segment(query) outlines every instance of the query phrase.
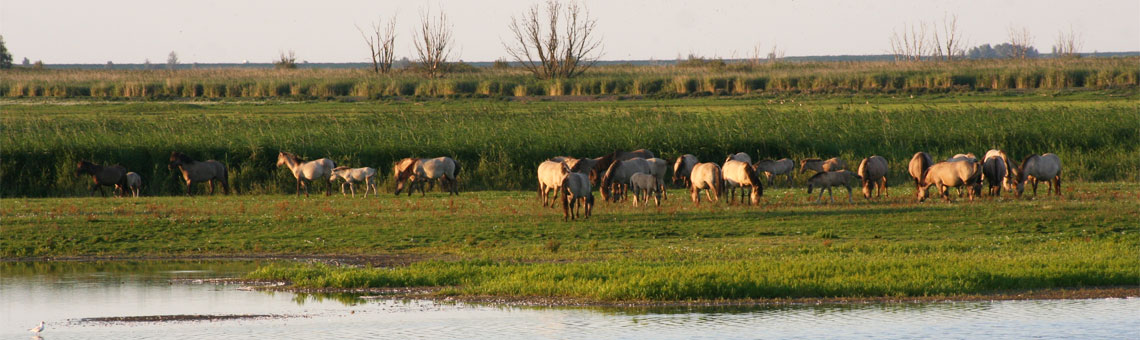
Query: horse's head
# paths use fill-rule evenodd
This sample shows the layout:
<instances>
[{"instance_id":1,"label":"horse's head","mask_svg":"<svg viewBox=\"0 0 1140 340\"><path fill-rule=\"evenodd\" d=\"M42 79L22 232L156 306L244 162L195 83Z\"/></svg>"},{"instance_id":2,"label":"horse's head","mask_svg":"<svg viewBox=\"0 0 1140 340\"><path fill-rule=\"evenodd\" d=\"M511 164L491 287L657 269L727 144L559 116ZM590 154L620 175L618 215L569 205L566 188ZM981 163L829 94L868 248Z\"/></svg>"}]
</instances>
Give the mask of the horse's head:
<instances>
[{"instance_id":1,"label":"horse's head","mask_svg":"<svg viewBox=\"0 0 1140 340\"><path fill-rule=\"evenodd\" d=\"M169 160L168 169L172 170L178 167L188 163L192 162L189 157L179 152L172 152Z\"/></svg>"},{"instance_id":2,"label":"horse's head","mask_svg":"<svg viewBox=\"0 0 1140 340\"><path fill-rule=\"evenodd\" d=\"M1021 165L1017 168L1016 175L1016 197L1020 197L1024 191L1024 185L1028 178L1028 174L1027 172L1029 163L1039 155L1032 154L1023 159Z\"/></svg>"},{"instance_id":3,"label":"horse's head","mask_svg":"<svg viewBox=\"0 0 1140 340\"><path fill-rule=\"evenodd\" d=\"M82 160L77 163L76 177L82 174L90 174L94 173L94 164L87 161L82 161Z\"/></svg>"},{"instance_id":4,"label":"horse's head","mask_svg":"<svg viewBox=\"0 0 1140 340\"><path fill-rule=\"evenodd\" d=\"M288 154L284 152L279 152L277 159L276 166L279 167L286 164L286 159L287 161Z\"/></svg>"},{"instance_id":5,"label":"horse's head","mask_svg":"<svg viewBox=\"0 0 1140 340\"><path fill-rule=\"evenodd\" d=\"M613 196L612 189L612 183L617 170L620 169L622 162L618 161L614 161L607 169L602 177L600 187L600 192L602 196L603 200L616 200L616 197Z\"/></svg>"}]
</instances>

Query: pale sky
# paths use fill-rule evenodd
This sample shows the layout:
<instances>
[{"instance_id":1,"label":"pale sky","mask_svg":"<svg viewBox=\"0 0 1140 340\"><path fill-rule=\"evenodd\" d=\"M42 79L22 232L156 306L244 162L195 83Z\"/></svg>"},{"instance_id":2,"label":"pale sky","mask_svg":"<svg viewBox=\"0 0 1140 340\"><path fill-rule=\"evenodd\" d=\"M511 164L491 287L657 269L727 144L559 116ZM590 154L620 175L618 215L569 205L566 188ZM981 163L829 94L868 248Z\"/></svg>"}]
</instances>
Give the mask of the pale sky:
<instances>
[{"instance_id":1,"label":"pale sky","mask_svg":"<svg viewBox=\"0 0 1140 340\"><path fill-rule=\"evenodd\" d=\"M365 27L377 18L397 15L397 58L412 56L411 35L421 9L443 10L453 21L457 58L468 61L488 61L507 56L501 42L509 37L507 26L512 15L519 15L537 0L457 1L384 0L308 1L286 0L264 1L218 0L175 1L135 0L109 1L75 0L0 0L0 32L17 63L25 57L47 63L140 63L147 59L162 64L170 51L177 51L182 62L272 62L281 51L295 50L298 59L313 62L368 62L368 52L354 24ZM970 45L1006 42L1008 27L1027 27L1035 37L1033 46L1047 54L1059 31L1071 27L1084 37L1083 52L1140 51L1140 0L1027 0L943 1L897 0L857 1L833 0L760 1L588 0L584 2L598 22L597 32L603 37L604 60L671 59L691 53L708 57L748 57L756 43L766 52L776 43L789 56L888 53L888 36L905 22L941 20L945 13L958 14L960 30Z\"/></svg>"}]
</instances>

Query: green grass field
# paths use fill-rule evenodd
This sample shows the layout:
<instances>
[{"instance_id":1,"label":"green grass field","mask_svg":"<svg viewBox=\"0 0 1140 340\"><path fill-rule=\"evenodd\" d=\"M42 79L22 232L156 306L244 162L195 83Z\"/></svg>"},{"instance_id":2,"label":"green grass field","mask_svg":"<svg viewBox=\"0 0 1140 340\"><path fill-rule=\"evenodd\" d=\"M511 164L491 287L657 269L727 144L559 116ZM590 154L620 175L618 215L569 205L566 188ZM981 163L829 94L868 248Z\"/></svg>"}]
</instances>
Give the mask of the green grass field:
<instances>
[{"instance_id":1,"label":"green grass field","mask_svg":"<svg viewBox=\"0 0 1140 340\"><path fill-rule=\"evenodd\" d=\"M199 159L217 159L228 164L231 183L242 193L274 194L293 193L294 181L289 171L275 167L277 151L289 151L309 159L329 157L339 165L375 167L388 179L394 161L406 157L452 156L463 164L462 190L514 190L535 188L535 167L545 158L562 155L598 157L618 149L648 148L668 160L689 152L706 161L720 162L729 153L744 151L757 159L841 156L854 169L862 158L877 154L889 159L894 183L904 182L906 162L915 151L927 151L939 160L965 151L981 155L991 148L1002 148L1017 160L1031 153L1054 152L1062 158L1066 180L1110 181L1133 180L1139 176L1140 139L1136 92L1091 92L1017 95L841 96L799 96L771 99L705 98L693 99L578 102L526 102L483 100L464 100L340 102L150 102L14 101L5 104L0 126L4 162L0 162L0 193L4 196L84 196L89 179L74 177L76 161L85 159L100 163L119 163L143 176L145 193L153 196L182 193L179 176L166 168L171 151L180 151Z\"/></svg>"},{"instance_id":2,"label":"green grass field","mask_svg":"<svg viewBox=\"0 0 1140 340\"><path fill-rule=\"evenodd\" d=\"M439 287L438 296L543 298L589 301L663 301L803 297L886 297L947 296L1041 289L1134 286L1140 281L1140 183L1140 137L1135 90L905 95L799 95L764 98L721 97L596 101L513 101L482 99L351 101L124 101L23 99L4 101L0 125L0 255L4 260L115 257L171 258L266 256L392 257L411 264L380 268L276 263L251 272L249 278L290 281L305 288ZM694 206L680 189L660 208L598 202L593 219L563 223L560 209L541 208L536 198L534 169L541 160L555 155L594 156L643 146L671 159L685 152L718 163L730 152L746 151L756 158L842 156L853 170L860 158L878 154L891 161L891 198L848 204L844 192L837 192L840 203L820 206L808 201L799 175L796 188L767 188L760 207L729 206L723 203ZM1065 191L1061 197L1003 198L949 204L936 200L916 204L904 164L915 151L928 151L938 160L963 152L981 153L1000 147L1016 158L1038 152L1057 152L1064 165ZM308 158L331 157L341 165L378 167L388 186L378 198L294 197L292 175L274 165L277 151L291 151ZM392 197L391 162L403 157L448 155L462 161L461 196ZM178 177L165 167L171 150L225 162L239 195L183 197ZM143 176L145 198L86 198L87 178L75 177L76 160L122 164Z\"/></svg>"},{"instance_id":3,"label":"green grass field","mask_svg":"<svg viewBox=\"0 0 1140 340\"><path fill-rule=\"evenodd\" d=\"M593 301L673 300L795 297L890 297L973 294L998 291L1133 285L1140 280L1140 228L1135 223L1140 216L1138 184L1069 182L1062 197L984 199L973 203L914 202L913 189L902 184L881 201L815 205L801 188L768 190L760 207L728 206L723 203L694 206L679 189L659 208L599 202L593 219L562 223L560 209L541 208L533 192L502 191L469 192L453 199L435 191L425 198L385 195L375 198L312 197L308 199L277 195L194 197L149 197L134 199L68 198L3 199L0 213L5 229L0 235L3 257L119 256L137 257L366 255L411 257L422 261L392 268L364 268L317 265L270 265L251 273L250 278L291 280L300 287L344 288L446 286L436 294L465 296L548 297Z\"/></svg>"}]
</instances>

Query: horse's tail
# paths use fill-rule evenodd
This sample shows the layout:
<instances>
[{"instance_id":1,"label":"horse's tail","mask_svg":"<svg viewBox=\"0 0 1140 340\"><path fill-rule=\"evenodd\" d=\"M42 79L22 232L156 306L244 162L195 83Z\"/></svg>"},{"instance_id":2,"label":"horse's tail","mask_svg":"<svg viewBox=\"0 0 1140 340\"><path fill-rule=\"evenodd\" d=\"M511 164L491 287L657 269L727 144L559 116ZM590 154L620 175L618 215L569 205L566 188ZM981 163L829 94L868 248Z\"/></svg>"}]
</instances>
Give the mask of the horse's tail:
<instances>
[{"instance_id":1,"label":"horse's tail","mask_svg":"<svg viewBox=\"0 0 1140 340\"><path fill-rule=\"evenodd\" d=\"M453 176L452 174L453 179L456 179L460 173L462 168L460 162L456 160L453 159L454 167Z\"/></svg>"},{"instance_id":2,"label":"horse's tail","mask_svg":"<svg viewBox=\"0 0 1140 340\"><path fill-rule=\"evenodd\" d=\"M231 189L231 187L229 183L228 171L228 167L223 164L221 167L222 171L221 178L222 185L225 192L228 195ZM236 195L236 190L235 193Z\"/></svg>"}]
</instances>

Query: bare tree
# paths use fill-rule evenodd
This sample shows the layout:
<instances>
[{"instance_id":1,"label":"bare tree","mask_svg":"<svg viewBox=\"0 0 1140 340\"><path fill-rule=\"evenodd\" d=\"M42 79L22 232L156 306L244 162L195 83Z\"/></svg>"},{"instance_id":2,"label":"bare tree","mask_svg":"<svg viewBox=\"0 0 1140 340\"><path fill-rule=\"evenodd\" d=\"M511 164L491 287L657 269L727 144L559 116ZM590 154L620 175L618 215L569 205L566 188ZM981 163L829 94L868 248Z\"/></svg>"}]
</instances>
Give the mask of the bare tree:
<instances>
[{"instance_id":1,"label":"bare tree","mask_svg":"<svg viewBox=\"0 0 1140 340\"><path fill-rule=\"evenodd\" d=\"M419 31L414 32L413 41L417 57L416 61L428 76L434 78L440 76L443 72L452 49L453 45L452 27L448 21L446 15L441 11L437 17L433 19L427 11L422 11Z\"/></svg>"},{"instance_id":2,"label":"bare tree","mask_svg":"<svg viewBox=\"0 0 1140 340\"><path fill-rule=\"evenodd\" d=\"M931 49L927 32L927 23L911 24L904 23L901 30L897 29L893 32L889 40L890 42L891 52L895 57L895 61L920 61ZM937 43L932 44L937 46Z\"/></svg>"},{"instance_id":3,"label":"bare tree","mask_svg":"<svg viewBox=\"0 0 1140 340\"><path fill-rule=\"evenodd\" d=\"M941 24L941 30L935 29L932 36L934 48L933 56L947 61L964 56L965 50L963 46L961 34L958 29L957 23L958 19L957 15L950 15L948 14L943 17Z\"/></svg>"},{"instance_id":4,"label":"bare tree","mask_svg":"<svg viewBox=\"0 0 1140 340\"><path fill-rule=\"evenodd\" d=\"M1013 47L1013 58L1025 59L1029 57L1029 52L1034 38L1028 30L1027 28L1023 27L1018 29L1011 26L1008 31L1009 37L1009 42Z\"/></svg>"},{"instance_id":5,"label":"bare tree","mask_svg":"<svg viewBox=\"0 0 1140 340\"><path fill-rule=\"evenodd\" d=\"M370 31L366 32L359 26L357 27L369 48L374 72L379 73L387 73L391 71L394 60L394 40L396 36L395 23L395 15L384 25L382 18L370 26Z\"/></svg>"},{"instance_id":6,"label":"bare tree","mask_svg":"<svg viewBox=\"0 0 1140 340\"><path fill-rule=\"evenodd\" d=\"M575 1L564 4L557 0L547 0L544 13L540 5L534 5L520 17L513 17L509 27L514 37L510 44L504 42L504 46L512 57L539 78L568 78L581 74L594 65L602 53L600 40L594 33L597 21L590 17L588 10Z\"/></svg>"},{"instance_id":7,"label":"bare tree","mask_svg":"<svg viewBox=\"0 0 1140 340\"><path fill-rule=\"evenodd\" d=\"M1075 32L1071 25L1068 32L1060 31L1057 37L1053 50L1054 57L1074 57L1078 56L1083 46L1083 39L1081 35Z\"/></svg>"}]
</instances>

